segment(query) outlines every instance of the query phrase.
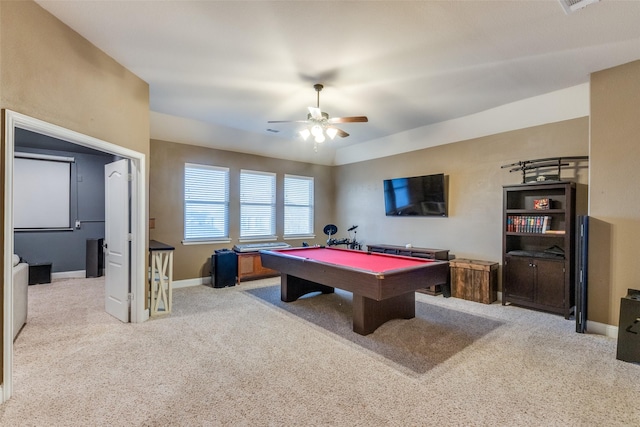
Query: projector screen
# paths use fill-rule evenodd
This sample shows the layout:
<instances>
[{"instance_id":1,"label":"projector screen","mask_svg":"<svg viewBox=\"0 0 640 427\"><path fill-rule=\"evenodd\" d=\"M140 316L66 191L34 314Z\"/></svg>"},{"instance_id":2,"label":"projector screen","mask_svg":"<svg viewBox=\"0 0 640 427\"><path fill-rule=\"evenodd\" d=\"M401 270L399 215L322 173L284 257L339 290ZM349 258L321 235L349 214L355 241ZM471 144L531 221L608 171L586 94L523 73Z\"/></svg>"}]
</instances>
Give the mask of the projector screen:
<instances>
[{"instance_id":1,"label":"projector screen","mask_svg":"<svg viewBox=\"0 0 640 427\"><path fill-rule=\"evenodd\" d=\"M23 153L15 153L13 178L14 190L13 196L14 200L14 229L43 229L70 228L70 204L71 166L72 158L38 155Z\"/></svg>"}]
</instances>

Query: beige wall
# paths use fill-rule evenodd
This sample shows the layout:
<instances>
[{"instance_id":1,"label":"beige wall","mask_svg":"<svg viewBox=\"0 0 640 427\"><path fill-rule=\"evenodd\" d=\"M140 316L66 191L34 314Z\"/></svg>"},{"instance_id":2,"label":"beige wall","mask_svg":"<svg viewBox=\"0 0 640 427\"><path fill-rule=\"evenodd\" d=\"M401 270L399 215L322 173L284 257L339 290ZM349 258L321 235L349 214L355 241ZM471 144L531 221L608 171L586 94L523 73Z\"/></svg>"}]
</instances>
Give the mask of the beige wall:
<instances>
[{"instance_id":1,"label":"beige wall","mask_svg":"<svg viewBox=\"0 0 640 427\"><path fill-rule=\"evenodd\" d=\"M590 208L591 222L589 276L589 319L617 326L619 319L620 298L626 296L628 288L640 289L640 264L637 259L640 236L640 61L631 63L596 73L591 76L591 163Z\"/></svg>"},{"instance_id":2,"label":"beige wall","mask_svg":"<svg viewBox=\"0 0 640 427\"><path fill-rule=\"evenodd\" d=\"M28 1L0 1L0 108L8 109L148 155L149 151L149 89L147 84L66 26L35 3Z\"/></svg>"},{"instance_id":3,"label":"beige wall","mask_svg":"<svg viewBox=\"0 0 640 427\"><path fill-rule=\"evenodd\" d=\"M284 174L290 174L314 177L315 211L315 226L316 239L307 239L287 241L290 245L299 246L304 240L310 244L320 244L326 241L326 237L322 232L324 225L331 222L334 193L332 171L332 167L290 161L163 141L152 140L150 162L150 217L155 219L155 228L150 231L150 238L174 246L174 279L179 280L206 277L210 274L209 264L211 255L215 249L231 248L238 243L239 234L239 174L241 169L273 172L277 173L277 207L276 234L283 242L283 186ZM183 207L184 195L184 163L192 163L226 167L230 168L230 243L217 244L183 245L184 221Z\"/></svg>"},{"instance_id":4,"label":"beige wall","mask_svg":"<svg viewBox=\"0 0 640 427\"><path fill-rule=\"evenodd\" d=\"M521 183L521 173L510 173L500 166L523 160L550 157L588 155L588 118L579 118L460 142L370 161L337 167L336 224L344 230L351 225L358 224L358 239L365 243L409 244L418 247L448 249L458 257L502 262L502 185ZM443 173L449 177L449 217L388 217L384 216L383 179L431 174ZM588 177L588 168L568 171L562 177L586 184Z\"/></svg>"}]
</instances>

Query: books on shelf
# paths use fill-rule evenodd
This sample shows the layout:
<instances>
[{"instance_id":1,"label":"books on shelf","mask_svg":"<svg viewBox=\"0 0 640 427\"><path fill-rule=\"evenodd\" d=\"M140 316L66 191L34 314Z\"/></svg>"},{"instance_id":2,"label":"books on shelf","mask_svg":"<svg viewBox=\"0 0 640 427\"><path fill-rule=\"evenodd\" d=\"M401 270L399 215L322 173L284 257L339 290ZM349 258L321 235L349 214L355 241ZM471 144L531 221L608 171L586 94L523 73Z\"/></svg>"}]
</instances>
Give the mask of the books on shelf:
<instances>
[{"instance_id":1,"label":"books on shelf","mask_svg":"<svg viewBox=\"0 0 640 427\"><path fill-rule=\"evenodd\" d=\"M564 234L565 230L552 230L551 225L552 217L547 215L509 215L507 218L507 232L528 233L555 234Z\"/></svg>"}]
</instances>

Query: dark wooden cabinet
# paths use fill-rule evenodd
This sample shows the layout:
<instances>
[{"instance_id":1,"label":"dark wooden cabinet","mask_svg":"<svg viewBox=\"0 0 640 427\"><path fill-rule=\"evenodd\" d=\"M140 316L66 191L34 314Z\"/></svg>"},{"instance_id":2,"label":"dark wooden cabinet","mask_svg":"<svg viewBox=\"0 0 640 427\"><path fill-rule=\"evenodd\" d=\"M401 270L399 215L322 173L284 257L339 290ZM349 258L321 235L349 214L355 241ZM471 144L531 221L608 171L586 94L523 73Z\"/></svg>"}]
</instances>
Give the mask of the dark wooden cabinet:
<instances>
[{"instance_id":1,"label":"dark wooden cabinet","mask_svg":"<svg viewBox=\"0 0 640 427\"><path fill-rule=\"evenodd\" d=\"M575 302L574 287L576 195L576 184L572 182L561 182L555 181L505 186L503 197L503 304L511 304L561 314L568 319L574 310Z\"/></svg>"},{"instance_id":2,"label":"dark wooden cabinet","mask_svg":"<svg viewBox=\"0 0 640 427\"><path fill-rule=\"evenodd\" d=\"M507 256L504 266L505 283L508 283L508 300L515 304L524 305L543 310L554 311L564 310L565 300L565 289L566 269L564 260L551 260L513 256Z\"/></svg>"}]
</instances>

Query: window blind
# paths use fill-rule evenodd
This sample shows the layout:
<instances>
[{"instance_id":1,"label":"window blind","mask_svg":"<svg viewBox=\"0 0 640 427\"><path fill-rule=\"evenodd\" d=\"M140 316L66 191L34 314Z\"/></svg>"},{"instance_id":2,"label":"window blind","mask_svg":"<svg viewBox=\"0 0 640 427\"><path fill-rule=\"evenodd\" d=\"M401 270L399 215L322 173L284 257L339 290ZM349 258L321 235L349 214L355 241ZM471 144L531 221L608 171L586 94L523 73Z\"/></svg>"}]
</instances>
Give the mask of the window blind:
<instances>
[{"instance_id":1,"label":"window blind","mask_svg":"<svg viewBox=\"0 0 640 427\"><path fill-rule=\"evenodd\" d=\"M275 209L276 177L275 173L241 170L240 179L240 238L275 238Z\"/></svg>"},{"instance_id":2,"label":"window blind","mask_svg":"<svg viewBox=\"0 0 640 427\"><path fill-rule=\"evenodd\" d=\"M229 235L228 229L229 205L229 169L219 167L186 163L184 181L184 238L191 241L198 240L227 239Z\"/></svg>"},{"instance_id":3,"label":"window blind","mask_svg":"<svg viewBox=\"0 0 640 427\"><path fill-rule=\"evenodd\" d=\"M313 177L308 177L289 175L285 175L284 182L284 236L308 236L314 233L313 227L314 223L314 181Z\"/></svg>"}]
</instances>

